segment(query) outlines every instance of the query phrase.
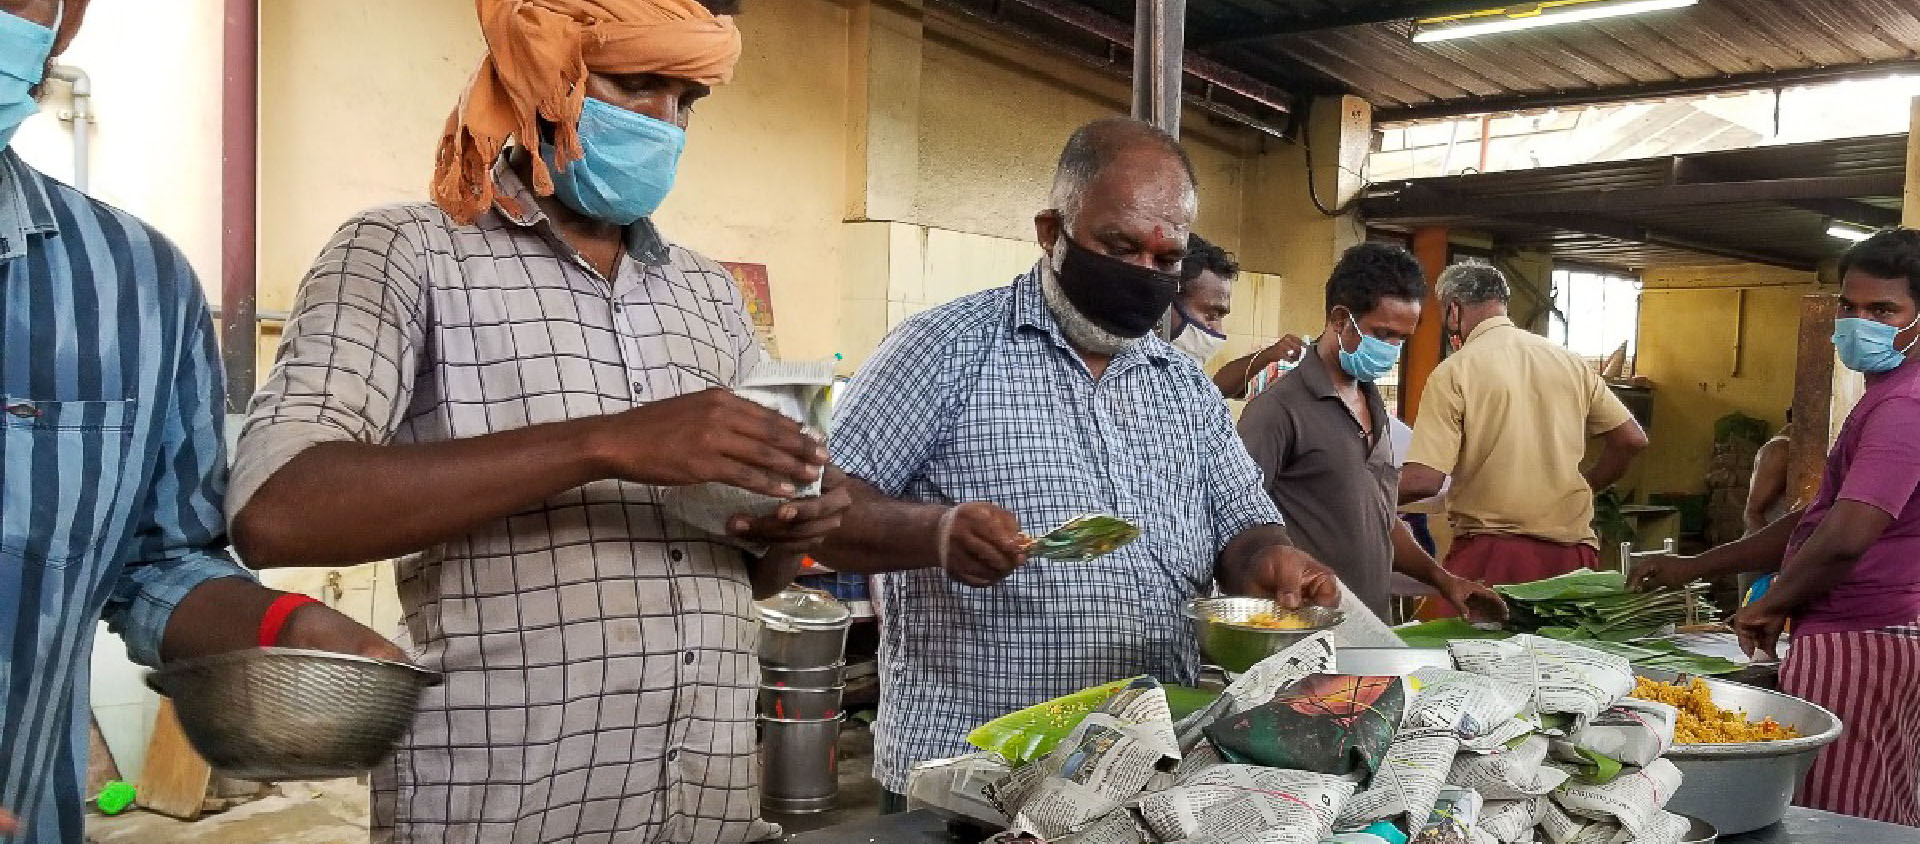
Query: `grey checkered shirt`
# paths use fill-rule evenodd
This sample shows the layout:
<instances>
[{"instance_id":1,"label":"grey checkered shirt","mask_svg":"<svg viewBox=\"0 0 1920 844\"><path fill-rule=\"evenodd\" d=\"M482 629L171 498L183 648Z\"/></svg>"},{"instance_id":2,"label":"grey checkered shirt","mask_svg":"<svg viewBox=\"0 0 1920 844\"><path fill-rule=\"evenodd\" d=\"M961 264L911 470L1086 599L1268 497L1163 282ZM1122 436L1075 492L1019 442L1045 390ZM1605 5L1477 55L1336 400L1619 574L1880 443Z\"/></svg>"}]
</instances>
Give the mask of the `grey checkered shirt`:
<instances>
[{"instance_id":1,"label":"grey checkered shirt","mask_svg":"<svg viewBox=\"0 0 1920 844\"><path fill-rule=\"evenodd\" d=\"M431 690L394 760L374 773L374 838L407 842L733 842L768 837L778 829L759 820L753 715L757 633L743 555L663 513L654 487L603 480L399 561L397 579L411 651L424 666L446 673L446 684ZM496 208L470 226L457 225L430 204L373 209L346 222L321 254L301 287L273 372L255 400L237 454L230 513L297 452L320 442L409 443L444 441L629 408L731 382L763 356L730 276L713 261L663 241L645 221L629 229L628 250L609 284L558 238L520 179L497 167L502 190L530 213L515 218Z\"/></svg>"},{"instance_id":2,"label":"grey checkered shirt","mask_svg":"<svg viewBox=\"0 0 1920 844\"><path fill-rule=\"evenodd\" d=\"M921 502L991 501L1010 510L1031 533L1089 512L1116 513L1142 526L1143 538L1111 555L1085 564L1034 561L991 589L976 589L953 582L936 567L889 573L883 578L882 697L876 731L876 775L888 790L903 791L908 771L916 762L968 752L967 731L996 716L1096 684L1140 674L1191 682L1197 670L1197 651L1180 604L1212 587L1216 557L1228 541L1247 528L1281 521L1215 387L1189 358L1154 337L1115 357L1098 383L1066 342L1043 302L1036 269L1015 282L917 315L896 329L857 374L838 408L830 446L836 464L890 496Z\"/></svg>"}]
</instances>

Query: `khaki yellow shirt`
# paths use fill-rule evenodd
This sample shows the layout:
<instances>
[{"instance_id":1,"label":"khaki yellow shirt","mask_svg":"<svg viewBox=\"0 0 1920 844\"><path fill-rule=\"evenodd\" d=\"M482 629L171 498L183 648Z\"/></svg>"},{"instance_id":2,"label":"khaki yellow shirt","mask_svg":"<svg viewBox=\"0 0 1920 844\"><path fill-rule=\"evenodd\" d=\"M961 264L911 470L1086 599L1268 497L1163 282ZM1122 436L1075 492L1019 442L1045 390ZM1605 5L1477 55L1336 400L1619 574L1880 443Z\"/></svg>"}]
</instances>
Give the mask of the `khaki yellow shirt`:
<instances>
[{"instance_id":1,"label":"khaki yellow shirt","mask_svg":"<svg viewBox=\"0 0 1920 844\"><path fill-rule=\"evenodd\" d=\"M1407 462L1422 464L1453 477L1447 500L1449 519L1456 533L1521 535L1564 544L1599 545L1593 529L1593 495L1579 468L1589 439L1630 421L1630 413L1593 369L1575 354L1498 316L1477 326L1459 351L1441 363L1425 386Z\"/></svg>"}]
</instances>

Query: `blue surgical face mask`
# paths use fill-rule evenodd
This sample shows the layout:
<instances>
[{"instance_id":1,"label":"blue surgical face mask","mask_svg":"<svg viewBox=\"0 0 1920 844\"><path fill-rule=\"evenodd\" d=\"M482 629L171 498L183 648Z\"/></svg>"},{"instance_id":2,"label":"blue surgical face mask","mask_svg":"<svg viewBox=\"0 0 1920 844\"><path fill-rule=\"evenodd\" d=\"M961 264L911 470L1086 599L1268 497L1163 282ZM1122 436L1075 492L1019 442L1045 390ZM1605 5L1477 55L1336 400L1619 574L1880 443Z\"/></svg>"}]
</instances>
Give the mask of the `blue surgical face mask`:
<instances>
[{"instance_id":1,"label":"blue surgical face mask","mask_svg":"<svg viewBox=\"0 0 1920 844\"><path fill-rule=\"evenodd\" d=\"M542 143L542 153L554 175L555 195L569 207L590 218L617 225L628 225L655 212L673 187L677 166L686 141L686 132L676 125L590 98L586 98L578 125L583 158L557 167L551 145Z\"/></svg>"},{"instance_id":2,"label":"blue surgical face mask","mask_svg":"<svg viewBox=\"0 0 1920 844\"><path fill-rule=\"evenodd\" d=\"M1906 361L1905 354L1920 340L1920 336L1903 348L1895 348L1896 334L1920 323L1920 316L1903 328L1863 318L1844 318L1836 320L1832 340L1843 365L1852 370L1869 374L1889 371L1898 367Z\"/></svg>"},{"instance_id":3,"label":"blue surgical face mask","mask_svg":"<svg viewBox=\"0 0 1920 844\"><path fill-rule=\"evenodd\" d=\"M1356 379L1363 382L1374 382L1392 371L1400 356L1400 346L1369 335L1362 331L1350 312L1349 321L1360 340L1358 347L1352 352L1347 351L1343 340L1340 344L1339 362L1343 370Z\"/></svg>"},{"instance_id":4,"label":"blue surgical face mask","mask_svg":"<svg viewBox=\"0 0 1920 844\"><path fill-rule=\"evenodd\" d=\"M11 14L0 12L0 148L9 145L19 125L38 111L38 104L32 94L32 88L42 80L58 26L58 16L53 29ZM63 16L65 6L62 2L59 14Z\"/></svg>"}]
</instances>

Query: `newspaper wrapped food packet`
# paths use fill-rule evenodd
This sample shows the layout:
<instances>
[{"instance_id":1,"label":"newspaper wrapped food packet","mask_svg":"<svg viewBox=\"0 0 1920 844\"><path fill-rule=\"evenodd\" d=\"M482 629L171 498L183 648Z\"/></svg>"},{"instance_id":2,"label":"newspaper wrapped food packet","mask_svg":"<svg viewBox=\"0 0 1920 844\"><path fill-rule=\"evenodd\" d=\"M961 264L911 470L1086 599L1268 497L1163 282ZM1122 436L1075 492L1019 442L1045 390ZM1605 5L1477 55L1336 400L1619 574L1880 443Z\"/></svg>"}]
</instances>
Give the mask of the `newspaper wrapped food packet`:
<instances>
[{"instance_id":1,"label":"newspaper wrapped food packet","mask_svg":"<svg viewBox=\"0 0 1920 844\"><path fill-rule=\"evenodd\" d=\"M1587 769L1598 765L1597 756L1623 765L1638 767L1648 765L1672 748L1678 713L1674 707L1662 703L1627 697L1602 713L1572 735L1552 741L1552 754L1558 760Z\"/></svg>"},{"instance_id":2,"label":"newspaper wrapped food packet","mask_svg":"<svg viewBox=\"0 0 1920 844\"><path fill-rule=\"evenodd\" d=\"M823 438L828 431L831 417L830 395L834 377L834 364L830 361L779 361L765 358L731 388L736 395L776 411ZM670 515L715 536L727 536L727 521L737 514L757 518L772 514L783 500L715 482L661 489L661 502ZM797 498L819 496L822 482L818 478L795 494Z\"/></svg>"},{"instance_id":3,"label":"newspaper wrapped food packet","mask_svg":"<svg viewBox=\"0 0 1920 844\"><path fill-rule=\"evenodd\" d=\"M1459 669L1532 688L1531 713L1564 713L1574 716L1576 728L1628 695L1635 686L1631 667L1625 659L1575 644L1524 634L1503 641L1483 640L1459 640L1448 645Z\"/></svg>"},{"instance_id":4,"label":"newspaper wrapped food packet","mask_svg":"<svg viewBox=\"0 0 1920 844\"><path fill-rule=\"evenodd\" d=\"M1231 842L1251 840L1276 844L1318 844L1330 834L1336 816L1353 791L1354 783L1337 777L1303 771L1230 764L1208 768L1186 784L1141 798L1137 808L1147 828L1159 842L1204 839Z\"/></svg>"},{"instance_id":5,"label":"newspaper wrapped food packet","mask_svg":"<svg viewBox=\"0 0 1920 844\"><path fill-rule=\"evenodd\" d=\"M1451 727L1407 728L1400 729L1388 746L1379 766L1365 788L1348 801L1337 823L1343 829L1376 821L1405 818L1409 823L1429 817L1443 787L1452 762L1459 750L1460 740Z\"/></svg>"},{"instance_id":6,"label":"newspaper wrapped food packet","mask_svg":"<svg viewBox=\"0 0 1920 844\"><path fill-rule=\"evenodd\" d=\"M1474 835L1479 815L1484 802L1481 796L1471 788L1448 786L1442 790L1429 816L1412 837L1411 844L1479 844L1480 839Z\"/></svg>"},{"instance_id":7,"label":"newspaper wrapped food packet","mask_svg":"<svg viewBox=\"0 0 1920 844\"><path fill-rule=\"evenodd\" d=\"M1546 795L1517 800L1486 801L1476 827L1504 844L1525 844L1534 840L1534 829L1544 821L1550 799Z\"/></svg>"},{"instance_id":8,"label":"newspaper wrapped food packet","mask_svg":"<svg viewBox=\"0 0 1920 844\"><path fill-rule=\"evenodd\" d=\"M1567 782L1553 793L1553 801L1573 816L1600 821L1613 821L1637 840L1683 782L1678 768L1666 759L1658 759L1643 768L1627 771L1606 784L1587 784L1576 780Z\"/></svg>"},{"instance_id":9,"label":"newspaper wrapped food packet","mask_svg":"<svg viewBox=\"0 0 1920 844\"><path fill-rule=\"evenodd\" d=\"M1624 829L1615 835L1609 844L1679 844L1685 837L1691 826L1687 818L1664 810L1654 814L1637 836L1629 836Z\"/></svg>"},{"instance_id":10,"label":"newspaper wrapped food packet","mask_svg":"<svg viewBox=\"0 0 1920 844\"><path fill-rule=\"evenodd\" d=\"M1451 784L1475 789L1485 798L1495 800L1517 800L1545 794L1566 782L1569 776L1565 771L1545 764L1550 742L1545 736L1534 735L1517 741L1501 751L1485 755L1463 754L1456 759L1446 780Z\"/></svg>"},{"instance_id":11,"label":"newspaper wrapped food packet","mask_svg":"<svg viewBox=\"0 0 1920 844\"><path fill-rule=\"evenodd\" d=\"M1549 801L1539 828L1550 844L1610 844L1624 832L1619 825L1610 821L1598 821L1570 814L1553 802Z\"/></svg>"},{"instance_id":12,"label":"newspaper wrapped food packet","mask_svg":"<svg viewBox=\"0 0 1920 844\"><path fill-rule=\"evenodd\" d=\"M1417 693L1408 713L1407 726L1415 728L1445 727L1456 731L1461 739L1466 740L1489 734L1521 714L1531 702L1532 690L1525 685L1468 672L1429 667L1410 674L1410 684Z\"/></svg>"},{"instance_id":13,"label":"newspaper wrapped food packet","mask_svg":"<svg viewBox=\"0 0 1920 844\"><path fill-rule=\"evenodd\" d=\"M1203 732L1230 761L1337 775L1369 775L1374 771L1400 725L1407 701L1407 687L1403 677L1315 674L1288 686L1267 702L1220 720Z\"/></svg>"},{"instance_id":14,"label":"newspaper wrapped food packet","mask_svg":"<svg viewBox=\"0 0 1920 844\"><path fill-rule=\"evenodd\" d=\"M1156 773L1172 769L1180 757L1164 689L1150 676L1129 681L1094 712L1086 716L1070 735L1041 760L1021 768L1000 785L989 789L989 795L1000 809L1013 818L1013 828L1051 840L1081 830L1139 794Z\"/></svg>"},{"instance_id":15,"label":"newspaper wrapped food packet","mask_svg":"<svg viewBox=\"0 0 1920 844\"><path fill-rule=\"evenodd\" d=\"M959 757L926 761L915 765L909 774L905 795L908 809L930 809L944 817L970 820L992 827L1005 827L1011 820L996 807L987 795L988 787L1004 780L1012 773L1008 763L997 754L981 752Z\"/></svg>"},{"instance_id":16,"label":"newspaper wrapped food packet","mask_svg":"<svg viewBox=\"0 0 1920 844\"><path fill-rule=\"evenodd\" d=\"M1177 731L1182 749L1189 749L1204 740L1203 730L1226 716L1239 713L1270 700L1284 688L1310 675L1332 672L1335 662L1335 631L1323 631L1311 635L1260 661L1236 678L1213 703L1178 723Z\"/></svg>"}]
</instances>

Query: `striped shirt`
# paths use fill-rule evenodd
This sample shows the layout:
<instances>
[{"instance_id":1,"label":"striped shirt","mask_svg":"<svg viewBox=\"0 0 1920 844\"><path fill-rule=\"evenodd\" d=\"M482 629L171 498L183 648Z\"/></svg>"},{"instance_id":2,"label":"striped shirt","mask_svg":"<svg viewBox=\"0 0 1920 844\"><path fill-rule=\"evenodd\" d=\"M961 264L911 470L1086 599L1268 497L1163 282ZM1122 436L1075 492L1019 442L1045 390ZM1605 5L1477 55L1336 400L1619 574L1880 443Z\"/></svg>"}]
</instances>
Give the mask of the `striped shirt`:
<instances>
[{"instance_id":1,"label":"striped shirt","mask_svg":"<svg viewBox=\"0 0 1920 844\"><path fill-rule=\"evenodd\" d=\"M224 482L222 376L209 312L196 278L180 251L144 223L31 169L10 148L0 153L0 685L0 806L20 816L25 841L81 841L89 715L87 669L99 619L123 636L135 661L155 666L167 621L184 595L207 579L249 575L226 555L221 503Z\"/></svg>"},{"instance_id":2,"label":"striped shirt","mask_svg":"<svg viewBox=\"0 0 1920 844\"><path fill-rule=\"evenodd\" d=\"M835 463L893 498L921 502L991 501L1011 511L1029 533L1043 531L1082 513L1113 513L1142 526L1143 538L1105 557L1085 563L1033 562L989 589L953 583L936 565L883 576L882 699L875 734L876 775L887 789L901 793L913 763L967 752L966 732L994 717L1099 683L1147 673L1169 681L1192 681L1198 671L1196 646L1180 605L1212 589L1216 559L1229 540L1248 528L1281 521L1214 385L1188 357L1151 335L1114 358L1097 382L1067 342L1044 303L1037 268L1012 283L917 315L895 330L856 375L839 405L830 444Z\"/></svg>"},{"instance_id":3,"label":"striped shirt","mask_svg":"<svg viewBox=\"0 0 1920 844\"><path fill-rule=\"evenodd\" d=\"M397 583L412 656L447 679L427 694L394 759L374 772L374 839L416 842L736 842L778 834L759 818L754 723L757 629L743 553L666 514L654 487L608 480L591 483L399 561ZM301 286L273 371L255 399L236 454L230 510L236 512L285 461L316 443L342 441L382 444L439 442L625 409L734 382L764 356L730 275L714 261L663 241L645 220L629 228L627 249L612 280L603 278L555 233L519 176L501 165L496 183L526 214L490 210L471 225L458 225L432 204L411 204L372 209L349 220L325 248Z\"/></svg>"}]
</instances>

